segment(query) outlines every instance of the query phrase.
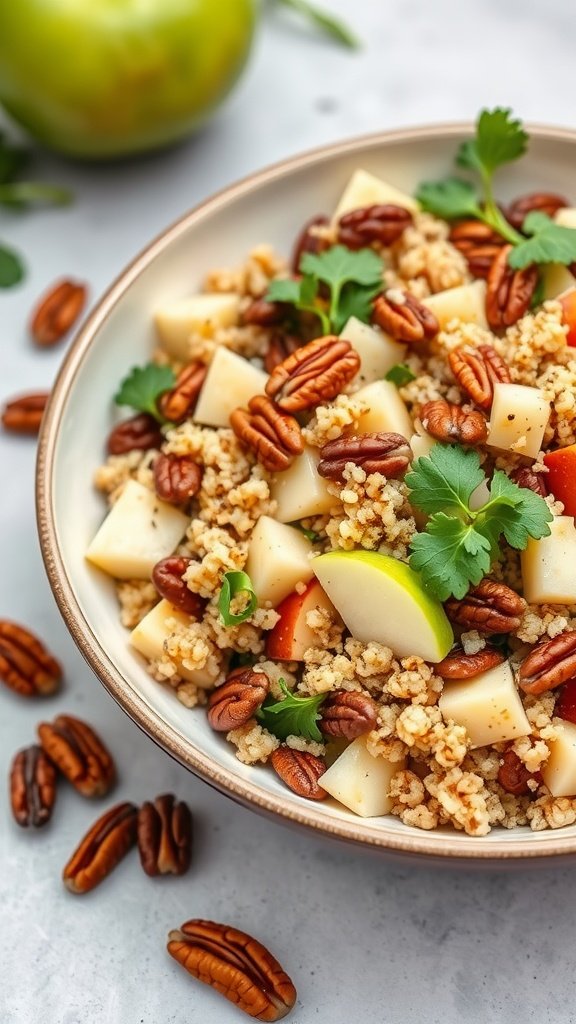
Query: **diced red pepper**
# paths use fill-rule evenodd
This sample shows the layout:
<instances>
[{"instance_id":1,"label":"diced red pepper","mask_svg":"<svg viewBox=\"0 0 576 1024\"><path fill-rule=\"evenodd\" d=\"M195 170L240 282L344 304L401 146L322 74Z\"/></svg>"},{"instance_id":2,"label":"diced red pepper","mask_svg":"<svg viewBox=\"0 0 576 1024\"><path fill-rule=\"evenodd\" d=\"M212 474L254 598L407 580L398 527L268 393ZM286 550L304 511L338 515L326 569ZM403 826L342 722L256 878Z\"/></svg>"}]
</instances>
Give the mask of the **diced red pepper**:
<instances>
[{"instance_id":1,"label":"diced red pepper","mask_svg":"<svg viewBox=\"0 0 576 1024\"><path fill-rule=\"evenodd\" d=\"M562 688L555 707L555 715L565 720L576 724L576 679L570 679Z\"/></svg>"},{"instance_id":2,"label":"diced red pepper","mask_svg":"<svg viewBox=\"0 0 576 1024\"><path fill-rule=\"evenodd\" d=\"M564 514L568 516L576 516L576 444L545 454L543 461L549 471L545 476L547 489L559 500L564 504Z\"/></svg>"},{"instance_id":3,"label":"diced red pepper","mask_svg":"<svg viewBox=\"0 0 576 1024\"><path fill-rule=\"evenodd\" d=\"M563 321L569 328L566 340L568 345L572 347L576 347L576 288L572 287L557 297L561 304L563 312Z\"/></svg>"}]
</instances>

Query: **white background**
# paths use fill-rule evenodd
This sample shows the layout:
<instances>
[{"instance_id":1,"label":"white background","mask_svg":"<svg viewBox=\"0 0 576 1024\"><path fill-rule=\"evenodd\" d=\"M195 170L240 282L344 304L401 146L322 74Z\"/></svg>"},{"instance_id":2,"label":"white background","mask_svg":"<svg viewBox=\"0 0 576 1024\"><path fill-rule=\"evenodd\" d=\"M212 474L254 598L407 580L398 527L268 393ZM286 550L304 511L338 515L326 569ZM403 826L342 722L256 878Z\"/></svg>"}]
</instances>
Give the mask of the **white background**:
<instances>
[{"instance_id":1,"label":"white background","mask_svg":"<svg viewBox=\"0 0 576 1024\"><path fill-rule=\"evenodd\" d=\"M66 666L66 688L57 699L41 704L0 692L0 773L5 775L14 750L33 741L36 722L63 709L83 716L100 729L118 760L120 775L118 798L138 801L170 789L189 801L195 813L196 835L193 869L185 879L148 880L132 854L102 887L83 899L66 894L59 874L76 842L100 810L62 786L52 824L35 836L17 828L10 819L4 787L0 794L0 1024L207 1024L241 1020L239 1012L190 978L165 954L166 932L191 916L230 922L260 937L276 954L297 985L300 999L290 1019L295 1023L364 1021L391 1024L476 1024L509 1020L561 1024L576 1019L574 955L575 866L489 871L438 869L361 853L286 828L240 808L182 770L148 740L113 703L80 658L61 621L44 575L36 537L33 500L34 442L0 436L0 615L27 623L49 642ZM63 351L37 352L26 338L26 318L36 296L60 274L75 275L90 282L94 300L139 248L171 221L215 189L274 160L321 143L381 128L473 117L482 105L509 104L526 119L576 127L574 52L576 14L568 0L385 0L325 0L327 6L349 18L366 45L353 55L313 35L283 14L270 13L262 24L250 66L237 91L209 127L188 144L161 155L108 167L87 167L40 155L37 176L72 185L78 198L70 210L1 217L0 233L27 254L29 274L23 287L0 294L0 397L51 384Z\"/></svg>"}]
</instances>

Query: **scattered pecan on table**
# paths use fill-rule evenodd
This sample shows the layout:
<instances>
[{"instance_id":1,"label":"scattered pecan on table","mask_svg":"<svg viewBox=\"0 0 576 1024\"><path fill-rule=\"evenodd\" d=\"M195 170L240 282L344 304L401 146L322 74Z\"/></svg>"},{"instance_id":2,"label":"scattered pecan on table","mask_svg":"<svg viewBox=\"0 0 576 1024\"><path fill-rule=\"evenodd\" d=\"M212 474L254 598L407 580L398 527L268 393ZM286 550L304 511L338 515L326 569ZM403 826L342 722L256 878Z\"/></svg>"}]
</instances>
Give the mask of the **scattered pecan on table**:
<instances>
[{"instance_id":1,"label":"scattered pecan on table","mask_svg":"<svg viewBox=\"0 0 576 1024\"><path fill-rule=\"evenodd\" d=\"M468 629L474 629L487 634L508 633L517 629L527 605L525 600L504 583L487 579L483 579L476 587L472 587L461 601L452 597L443 605L450 620Z\"/></svg>"},{"instance_id":2,"label":"scattered pecan on table","mask_svg":"<svg viewBox=\"0 0 576 1024\"><path fill-rule=\"evenodd\" d=\"M267 373L272 374L275 369L299 348L305 343L296 335L279 330L273 332L264 355L264 367Z\"/></svg>"},{"instance_id":3,"label":"scattered pecan on table","mask_svg":"<svg viewBox=\"0 0 576 1024\"><path fill-rule=\"evenodd\" d=\"M294 274L298 274L300 267L300 260L305 253L319 253L329 247L330 242L316 234L313 229L325 226L329 223L328 217L324 215L316 215L308 220L305 224L296 240L291 257L291 268Z\"/></svg>"},{"instance_id":4,"label":"scattered pecan on table","mask_svg":"<svg viewBox=\"0 0 576 1024\"><path fill-rule=\"evenodd\" d=\"M248 667L238 667L231 672L223 684L212 691L208 703L208 718L210 726L216 731L227 732L244 724L251 719L266 697L269 691L269 680L265 674Z\"/></svg>"},{"instance_id":5,"label":"scattered pecan on table","mask_svg":"<svg viewBox=\"0 0 576 1024\"><path fill-rule=\"evenodd\" d=\"M495 648L487 646L475 654L466 654L463 649L454 650L434 667L435 673L445 680L460 680L472 678L493 668L502 663L506 660L505 655Z\"/></svg>"},{"instance_id":6,"label":"scattered pecan on table","mask_svg":"<svg viewBox=\"0 0 576 1024\"><path fill-rule=\"evenodd\" d=\"M83 894L93 889L103 881L136 843L138 808L130 802L123 802L106 811L92 826L81 841L63 870L63 880L67 889L74 894Z\"/></svg>"},{"instance_id":7,"label":"scattered pecan on table","mask_svg":"<svg viewBox=\"0 0 576 1024\"><path fill-rule=\"evenodd\" d=\"M509 748L503 754L497 777L500 784L506 791L514 795L519 796L529 792L528 781L535 777L527 768L513 750Z\"/></svg>"},{"instance_id":8,"label":"scattered pecan on table","mask_svg":"<svg viewBox=\"0 0 576 1024\"><path fill-rule=\"evenodd\" d=\"M526 217L529 213L535 211L544 213L552 219L560 209L570 206L569 202L562 196L552 193L530 193L517 198L510 204L505 212L506 218L516 230L521 231Z\"/></svg>"},{"instance_id":9,"label":"scattered pecan on table","mask_svg":"<svg viewBox=\"0 0 576 1024\"><path fill-rule=\"evenodd\" d=\"M156 494L161 500L171 504L184 504L199 492L203 473L201 467L185 454L181 456L171 453L160 452L154 460L153 473Z\"/></svg>"},{"instance_id":10,"label":"scattered pecan on table","mask_svg":"<svg viewBox=\"0 0 576 1024\"><path fill-rule=\"evenodd\" d=\"M531 467L519 467L512 471L509 478L520 487L523 487L531 490L542 497L547 497L548 491L545 480L545 474L539 472L535 472Z\"/></svg>"},{"instance_id":11,"label":"scattered pecan on table","mask_svg":"<svg viewBox=\"0 0 576 1024\"><path fill-rule=\"evenodd\" d=\"M523 691L530 694L538 694L555 688L576 676L576 631L572 630L561 634L549 640L542 641L535 646L531 652L521 663L519 669L519 683Z\"/></svg>"},{"instance_id":12,"label":"scattered pecan on table","mask_svg":"<svg viewBox=\"0 0 576 1024\"><path fill-rule=\"evenodd\" d=\"M504 238L482 222L474 220L459 221L451 227L449 239L453 246L459 250L466 260L470 271L475 278L487 278L493 261L505 244Z\"/></svg>"},{"instance_id":13,"label":"scattered pecan on table","mask_svg":"<svg viewBox=\"0 0 576 1024\"><path fill-rule=\"evenodd\" d=\"M6 620L0 620L0 679L13 691L25 697L42 696L50 696L60 688L62 677L62 670L60 664L47 650L41 641L25 627Z\"/></svg>"},{"instance_id":14,"label":"scattered pecan on table","mask_svg":"<svg viewBox=\"0 0 576 1024\"><path fill-rule=\"evenodd\" d=\"M492 346L488 345L481 345L477 349L457 348L450 352L448 358L450 367L459 385L469 396L475 404L485 411L490 410L494 396L494 384L499 383L511 383L511 376L505 363Z\"/></svg>"},{"instance_id":15,"label":"scattered pecan on table","mask_svg":"<svg viewBox=\"0 0 576 1024\"><path fill-rule=\"evenodd\" d=\"M207 373L206 365L198 361L193 361L182 369L177 378L173 388L163 393L158 400L158 408L164 418L174 423L180 423L193 413L196 403Z\"/></svg>"},{"instance_id":16,"label":"scattered pecan on table","mask_svg":"<svg viewBox=\"0 0 576 1024\"><path fill-rule=\"evenodd\" d=\"M51 346L61 340L68 332L80 316L85 305L88 293L87 286L75 281L66 279L56 283L47 293L43 295L33 314L30 325L30 333L36 344L43 347Z\"/></svg>"},{"instance_id":17,"label":"scattered pecan on table","mask_svg":"<svg viewBox=\"0 0 576 1024\"><path fill-rule=\"evenodd\" d=\"M122 455L134 450L159 449L164 440L157 421L149 413L140 413L123 421L113 428L108 437L106 448L109 455Z\"/></svg>"},{"instance_id":18,"label":"scattered pecan on table","mask_svg":"<svg viewBox=\"0 0 576 1024\"><path fill-rule=\"evenodd\" d=\"M463 445L474 445L484 443L488 435L487 421L480 411L469 409L450 403L443 398L425 403L420 412L420 418L422 425L427 432L437 440L447 443L455 443Z\"/></svg>"},{"instance_id":19,"label":"scattered pecan on table","mask_svg":"<svg viewBox=\"0 0 576 1024\"><path fill-rule=\"evenodd\" d=\"M46 824L51 816L56 797L56 772L54 766L40 746L33 745L19 751L12 761L9 784L11 808L16 822L22 827L40 827Z\"/></svg>"},{"instance_id":20,"label":"scattered pecan on table","mask_svg":"<svg viewBox=\"0 0 576 1024\"><path fill-rule=\"evenodd\" d=\"M326 769L324 762L321 758L306 751L299 751L284 745L271 752L270 762L273 768L286 785L299 796L314 800L323 800L328 796L318 783L318 779L325 773Z\"/></svg>"},{"instance_id":21,"label":"scattered pecan on table","mask_svg":"<svg viewBox=\"0 0 576 1024\"><path fill-rule=\"evenodd\" d=\"M34 435L38 433L49 396L49 392L37 392L22 395L8 400L2 410L1 420L3 427L10 432Z\"/></svg>"},{"instance_id":22,"label":"scattered pecan on table","mask_svg":"<svg viewBox=\"0 0 576 1024\"><path fill-rule=\"evenodd\" d=\"M165 874L182 875L188 871L191 862L192 842L192 817L188 804L176 800L172 794L159 795L153 802L147 801L139 808L137 822L137 841L141 864L146 874L152 877Z\"/></svg>"},{"instance_id":23,"label":"scattered pecan on table","mask_svg":"<svg viewBox=\"0 0 576 1024\"><path fill-rule=\"evenodd\" d=\"M279 365L270 376L266 385L266 392L284 411L292 413L311 409L320 404L336 397L357 373L360 367L360 358L349 342L336 336L329 335L315 339L297 350Z\"/></svg>"},{"instance_id":24,"label":"scattered pecan on table","mask_svg":"<svg viewBox=\"0 0 576 1024\"><path fill-rule=\"evenodd\" d=\"M368 695L352 691L337 690L330 693L321 708L318 726L320 730L324 735L334 738L343 738L352 740L370 731L376 727L378 711L377 705Z\"/></svg>"},{"instance_id":25,"label":"scattered pecan on table","mask_svg":"<svg viewBox=\"0 0 576 1024\"><path fill-rule=\"evenodd\" d=\"M401 237L405 229L413 223L413 216L407 209L393 204L376 204L354 210L343 215L338 222L338 241L351 249L358 249L369 245L373 242L378 242L387 247L391 245Z\"/></svg>"},{"instance_id":26,"label":"scattered pecan on table","mask_svg":"<svg viewBox=\"0 0 576 1024\"><path fill-rule=\"evenodd\" d=\"M377 297L374 302L372 318L374 322L393 338L398 341L409 343L417 343L431 340L439 332L439 323L434 313L407 291L398 288L394 288Z\"/></svg>"},{"instance_id":27,"label":"scattered pecan on table","mask_svg":"<svg viewBox=\"0 0 576 1024\"><path fill-rule=\"evenodd\" d=\"M349 462L361 467L367 474L379 473L389 479L396 478L404 474L412 461L413 453L407 440L401 435L389 432L376 432L355 436L346 436L328 442L321 448L321 459L318 465L318 473L325 478L344 483L344 469Z\"/></svg>"},{"instance_id":28,"label":"scattered pecan on table","mask_svg":"<svg viewBox=\"0 0 576 1024\"><path fill-rule=\"evenodd\" d=\"M70 715L61 714L51 723L40 723L37 730L41 745L47 754L61 772L80 794L86 797L96 797L105 795L112 787L116 779L116 774L114 762L108 750L92 728L86 723Z\"/></svg>"},{"instance_id":29,"label":"scattered pecan on table","mask_svg":"<svg viewBox=\"0 0 576 1024\"><path fill-rule=\"evenodd\" d=\"M486 314L490 327L494 330L503 330L515 323L528 312L538 282L539 272L536 266L532 265L521 270L514 270L508 263L508 257L513 247L507 244L500 251L492 263L487 282L486 303Z\"/></svg>"},{"instance_id":30,"label":"scattered pecan on table","mask_svg":"<svg viewBox=\"0 0 576 1024\"><path fill-rule=\"evenodd\" d=\"M156 563L152 572L152 581L161 597L168 601L181 611L198 620L202 617L207 601L189 589L183 577L185 573L194 560L190 557L174 555L165 558Z\"/></svg>"}]
</instances>

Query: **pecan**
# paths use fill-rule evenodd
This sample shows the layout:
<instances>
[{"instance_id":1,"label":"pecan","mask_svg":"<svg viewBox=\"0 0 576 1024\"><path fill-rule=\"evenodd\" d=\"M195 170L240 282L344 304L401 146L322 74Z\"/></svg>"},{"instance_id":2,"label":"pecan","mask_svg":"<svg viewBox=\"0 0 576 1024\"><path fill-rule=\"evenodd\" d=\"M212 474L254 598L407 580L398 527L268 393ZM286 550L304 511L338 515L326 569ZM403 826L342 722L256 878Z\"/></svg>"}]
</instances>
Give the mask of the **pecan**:
<instances>
[{"instance_id":1,"label":"pecan","mask_svg":"<svg viewBox=\"0 0 576 1024\"><path fill-rule=\"evenodd\" d=\"M352 740L376 727L378 710L377 706L372 698L365 694L353 691L336 690L331 692L321 708L321 716L317 726L323 734L335 738L341 738Z\"/></svg>"},{"instance_id":2,"label":"pecan","mask_svg":"<svg viewBox=\"0 0 576 1024\"><path fill-rule=\"evenodd\" d=\"M481 412L454 405L443 398L425 403L421 411L420 418L422 425L427 432L439 441L464 445L474 445L484 443L487 438L487 422Z\"/></svg>"},{"instance_id":3,"label":"pecan","mask_svg":"<svg viewBox=\"0 0 576 1024\"><path fill-rule=\"evenodd\" d=\"M408 292L400 289L389 289L386 293L378 296L374 302L372 318L376 323L395 340L409 343L420 342L432 339L439 332L439 324L435 315L424 305Z\"/></svg>"},{"instance_id":4,"label":"pecan","mask_svg":"<svg viewBox=\"0 0 576 1024\"><path fill-rule=\"evenodd\" d=\"M0 679L11 689L23 696L48 696L56 692L61 687L62 671L60 664L47 650L38 638L26 628L10 621L0 620Z\"/></svg>"},{"instance_id":5,"label":"pecan","mask_svg":"<svg viewBox=\"0 0 576 1024\"><path fill-rule=\"evenodd\" d=\"M261 1021L274 1022L284 1017L295 1004L297 993L291 981L278 962L262 944L247 934L230 926L203 920L191 920L169 933L167 947L168 953L196 979L210 985L247 1014Z\"/></svg>"},{"instance_id":6,"label":"pecan","mask_svg":"<svg viewBox=\"0 0 576 1024\"><path fill-rule=\"evenodd\" d=\"M176 802L172 794L157 796L154 803L147 801L139 808L137 823L137 840L142 869L150 876L171 874L182 875L186 873L190 865L192 841L192 818L188 805L183 802Z\"/></svg>"},{"instance_id":7,"label":"pecan","mask_svg":"<svg viewBox=\"0 0 576 1024\"><path fill-rule=\"evenodd\" d=\"M130 802L123 802L106 811L89 830L83 838L63 870L63 881L69 891L76 894L83 894L93 889L105 879L135 844L136 840L138 808Z\"/></svg>"},{"instance_id":8,"label":"pecan","mask_svg":"<svg viewBox=\"0 0 576 1024\"><path fill-rule=\"evenodd\" d=\"M401 435L389 432L375 432L361 435L341 437L324 445L321 450L321 460L318 465L318 473L327 479L344 482L344 471L346 464L351 463L361 467L367 474L378 473L390 479L399 477L406 471L412 460L412 451L406 439Z\"/></svg>"},{"instance_id":9,"label":"pecan","mask_svg":"<svg viewBox=\"0 0 576 1024\"><path fill-rule=\"evenodd\" d=\"M512 245L505 245L493 261L488 277L486 297L486 314L490 327L494 330L502 330L515 323L528 312L538 282L539 273L537 266L531 265L521 270L514 270L508 263L508 257L512 249Z\"/></svg>"},{"instance_id":10,"label":"pecan","mask_svg":"<svg viewBox=\"0 0 576 1024\"><path fill-rule=\"evenodd\" d=\"M548 492L545 480L545 475L539 472L535 472L531 467L519 467L512 471L509 478L520 487L523 487L531 490L542 497L546 497Z\"/></svg>"},{"instance_id":11,"label":"pecan","mask_svg":"<svg viewBox=\"0 0 576 1024\"><path fill-rule=\"evenodd\" d=\"M349 342L332 335L317 338L297 350L280 364L269 377L266 387L266 392L284 411L293 412L307 410L336 397L357 373L360 367L360 358Z\"/></svg>"},{"instance_id":12,"label":"pecan","mask_svg":"<svg viewBox=\"0 0 576 1024\"><path fill-rule=\"evenodd\" d=\"M102 796L110 790L115 781L115 768L113 760L107 749L92 728L80 719L67 715L58 715L53 723L41 723L38 727L38 733L41 745L52 761L78 792L87 797Z\"/></svg>"},{"instance_id":13,"label":"pecan","mask_svg":"<svg viewBox=\"0 0 576 1024\"><path fill-rule=\"evenodd\" d=\"M461 388L467 393L475 404L487 411L491 408L494 395L494 384L499 383L510 383L511 379L508 369L505 363L492 346L488 345L481 345L476 349L458 348L451 351L448 357L450 367Z\"/></svg>"},{"instance_id":14,"label":"pecan","mask_svg":"<svg viewBox=\"0 0 576 1024\"><path fill-rule=\"evenodd\" d=\"M373 242L378 242L387 247L390 246L400 238L406 228L413 223L412 214L405 208L391 204L384 205L372 205L356 209L342 216L338 223L338 241L351 249L358 249L369 245Z\"/></svg>"},{"instance_id":15,"label":"pecan","mask_svg":"<svg viewBox=\"0 0 576 1024\"><path fill-rule=\"evenodd\" d=\"M263 298L258 298L251 302L249 306L243 312L241 318L243 324L264 327L268 327L276 325L282 322L286 315L284 304L273 301L268 301Z\"/></svg>"},{"instance_id":16,"label":"pecan","mask_svg":"<svg viewBox=\"0 0 576 1024\"><path fill-rule=\"evenodd\" d=\"M275 331L270 338L266 352L264 356L264 366L266 371L270 374L274 371L276 367L286 359L303 344L302 340L298 336L279 331Z\"/></svg>"},{"instance_id":17,"label":"pecan","mask_svg":"<svg viewBox=\"0 0 576 1024\"><path fill-rule=\"evenodd\" d=\"M286 785L299 796L314 800L322 800L326 798L326 792L319 786L318 781L327 769L321 758L306 751L299 751L284 745L275 750L271 755L270 761L275 771Z\"/></svg>"},{"instance_id":18,"label":"pecan","mask_svg":"<svg viewBox=\"0 0 576 1024\"><path fill-rule=\"evenodd\" d=\"M328 224L328 218L323 215L318 215L309 219L304 226L295 243L291 259L291 268L294 273L298 274L300 270L300 260L305 253L319 253L329 247L330 243L328 240L320 237L314 233L314 228Z\"/></svg>"},{"instance_id":19,"label":"pecan","mask_svg":"<svg viewBox=\"0 0 576 1024\"><path fill-rule=\"evenodd\" d=\"M504 790L512 794L518 796L529 792L528 781L534 777L513 750L510 748L503 753L501 764L498 771L498 781Z\"/></svg>"},{"instance_id":20,"label":"pecan","mask_svg":"<svg viewBox=\"0 0 576 1024\"><path fill-rule=\"evenodd\" d=\"M163 438L157 422L149 413L140 413L118 424L110 433L107 443L107 452L111 455L121 455L134 450L146 450L160 448Z\"/></svg>"},{"instance_id":21,"label":"pecan","mask_svg":"<svg viewBox=\"0 0 576 1024\"><path fill-rule=\"evenodd\" d=\"M213 730L225 732L237 728L251 719L269 692L269 681L266 675L251 668L239 666L230 673L225 682L211 693L208 705L208 720Z\"/></svg>"},{"instance_id":22,"label":"pecan","mask_svg":"<svg viewBox=\"0 0 576 1024\"><path fill-rule=\"evenodd\" d=\"M47 823L51 816L56 797L56 770L41 747L33 745L19 751L13 759L10 774L10 798L13 815L17 823L23 827L40 827Z\"/></svg>"},{"instance_id":23,"label":"pecan","mask_svg":"<svg viewBox=\"0 0 576 1024\"><path fill-rule=\"evenodd\" d=\"M87 296L87 286L71 280L63 280L54 285L42 298L36 308L31 321L30 329L33 340L39 345L44 347L53 345L65 336L79 317L84 307Z\"/></svg>"},{"instance_id":24,"label":"pecan","mask_svg":"<svg viewBox=\"0 0 576 1024\"><path fill-rule=\"evenodd\" d=\"M576 724L576 677L566 682L561 690L554 709L554 714L563 719Z\"/></svg>"},{"instance_id":25,"label":"pecan","mask_svg":"<svg viewBox=\"0 0 576 1024\"><path fill-rule=\"evenodd\" d=\"M526 217L530 212L536 211L544 213L553 218L558 211L570 205L566 199L558 194L548 193L530 193L517 198L508 206L505 214L508 221L516 230L521 231Z\"/></svg>"},{"instance_id":26,"label":"pecan","mask_svg":"<svg viewBox=\"0 0 576 1024\"><path fill-rule=\"evenodd\" d=\"M44 412L49 396L47 392L25 394L7 401L2 410L2 424L5 429L16 433L37 434L40 428Z\"/></svg>"},{"instance_id":27,"label":"pecan","mask_svg":"<svg viewBox=\"0 0 576 1024\"><path fill-rule=\"evenodd\" d=\"M193 413L197 400L205 379L207 371L206 365L198 361L193 361L182 369L177 378L173 388L163 393L158 400L158 407L162 415L168 420L175 423L180 423Z\"/></svg>"},{"instance_id":28,"label":"pecan","mask_svg":"<svg viewBox=\"0 0 576 1024\"><path fill-rule=\"evenodd\" d=\"M245 445L253 450L258 461L270 472L281 472L289 468L295 457L303 451L303 442L299 424L293 416L287 414L271 399L261 394L250 399L247 409L237 408L230 415L230 424L235 434Z\"/></svg>"},{"instance_id":29,"label":"pecan","mask_svg":"<svg viewBox=\"0 0 576 1024\"><path fill-rule=\"evenodd\" d=\"M435 673L445 680L460 680L472 678L497 666L506 660L505 655L495 648L487 646L475 654L467 654L461 649L453 651L434 667Z\"/></svg>"},{"instance_id":30,"label":"pecan","mask_svg":"<svg viewBox=\"0 0 576 1024\"><path fill-rule=\"evenodd\" d=\"M161 453L155 459L153 467L154 482L156 493L161 500L173 504L183 504L198 493L202 480L202 469L189 456Z\"/></svg>"},{"instance_id":31,"label":"pecan","mask_svg":"<svg viewBox=\"0 0 576 1024\"><path fill-rule=\"evenodd\" d=\"M450 231L449 240L462 254L467 261L470 272L477 278L487 278L492 263L505 243L503 237L494 231L487 225L475 220L465 220L454 224Z\"/></svg>"},{"instance_id":32,"label":"pecan","mask_svg":"<svg viewBox=\"0 0 576 1024\"><path fill-rule=\"evenodd\" d=\"M161 597L168 601L181 611L191 616L197 620L201 619L207 601L189 589L183 577L193 559L185 556L172 555L157 562L152 572L152 581Z\"/></svg>"},{"instance_id":33,"label":"pecan","mask_svg":"<svg viewBox=\"0 0 576 1024\"><path fill-rule=\"evenodd\" d=\"M519 669L519 684L526 693L537 694L553 689L576 676L576 631L572 630L561 634L550 640L541 641L522 662Z\"/></svg>"},{"instance_id":34,"label":"pecan","mask_svg":"<svg viewBox=\"0 0 576 1024\"><path fill-rule=\"evenodd\" d=\"M471 588L462 600L452 598L444 604L448 617L454 622L468 629L475 629L483 633L491 634L512 632L519 627L523 613L527 606L525 600L503 583L486 579L476 586Z\"/></svg>"}]
</instances>

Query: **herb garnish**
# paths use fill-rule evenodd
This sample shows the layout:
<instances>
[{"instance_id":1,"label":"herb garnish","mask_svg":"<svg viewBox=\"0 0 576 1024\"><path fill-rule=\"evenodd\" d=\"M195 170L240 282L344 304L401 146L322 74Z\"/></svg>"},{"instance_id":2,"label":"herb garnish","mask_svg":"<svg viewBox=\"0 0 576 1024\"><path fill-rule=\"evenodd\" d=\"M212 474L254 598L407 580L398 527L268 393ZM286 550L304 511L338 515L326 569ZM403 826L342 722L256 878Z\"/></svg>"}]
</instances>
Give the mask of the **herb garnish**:
<instances>
[{"instance_id":1,"label":"herb garnish","mask_svg":"<svg viewBox=\"0 0 576 1024\"><path fill-rule=\"evenodd\" d=\"M281 677L278 681L284 695L283 699L278 702L268 698L256 713L256 717L265 727L269 731L279 739L286 740L288 736L293 735L300 736L308 740L321 742L323 737L316 723L320 719L319 709L327 694L322 694L305 697L295 697L287 687L284 681Z\"/></svg>"},{"instance_id":2,"label":"herb garnish","mask_svg":"<svg viewBox=\"0 0 576 1024\"><path fill-rule=\"evenodd\" d=\"M129 374L121 383L119 390L114 397L115 404L130 407L138 411L150 414L160 423L165 423L166 421L158 409L158 399L162 393L173 387L176 378L174 372L170 367L150 363L142 367L133 367Z\"/></svg>"},{"instance_id":3,"label":"herb garnish","mask_svg":"<svg viewBox=\"0 0 576 1024\"><path fill-rule=\"evenodd\" d=\"M398 363L393 366L385 375L384 379L392 383L397 387L400 388L415 380L416 376L408 365L403 363Z\"/></svg>"},{"instance_id":4,"label":"herb garnish","mask_svg":"<svg viewBox=\"0 0 576 1024\"><path fill-rule=\"evenodd\" d=\"M253 614L257 607L257 597L254 591L252 582L249 575L242 571L231 571L224 574L218 602L218 608L222 623L227 627L239 624L247 620ZM243 611L234 615L230 610L232 599L241 593L246 593L248 597L247 605Z\"/></svg>"},{"instance_id":5,"label":"herb garnish","mask_svg":"<svg viewBox=\"0 0 576 1024\"><path fill-rule=\"evenodd\" d=\"M334 40L351 49L359 48L359 40L343 21L311 4L306 0L276 0L281 4L305 16Z\"/></svg>"}]
</instances>

